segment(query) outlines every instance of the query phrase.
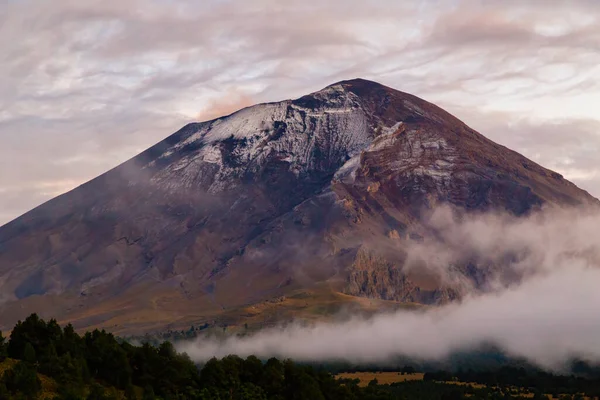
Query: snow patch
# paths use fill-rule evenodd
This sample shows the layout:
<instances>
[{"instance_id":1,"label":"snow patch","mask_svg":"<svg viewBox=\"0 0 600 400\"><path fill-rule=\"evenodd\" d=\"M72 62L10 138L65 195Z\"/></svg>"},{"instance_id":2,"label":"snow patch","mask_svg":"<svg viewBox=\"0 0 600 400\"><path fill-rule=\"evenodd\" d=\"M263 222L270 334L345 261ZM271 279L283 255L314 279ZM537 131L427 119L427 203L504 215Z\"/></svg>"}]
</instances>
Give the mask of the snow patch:
<instances>
[{"instance_id":1,"label":"snow patch","mask_svg":"<svg viewBox=\"0 0 600 400\"><path fill-rule=\"evenodd\" d=\"M372 129L356 95L347 91L340 85L334 85L312 95L317 100L318 108L305 108L291 101L277 103L261 104L241 110L229 116L205 123L200 129L166 151L164 157L181 152L179 161L167 166L153 177L153 181L175 190L176 186L193 187L200 184L208 191L214 193L231 188L240 182L239 178L253 171L261 171L265 163L273 159L286 162L290 171L297 176L314 171L329 171L341 177L353 177L352 172L358 165L360 152L366 149L373 140ZM335 173L335 167L343 166Z\"/></svg>"},{"instance_id":2,"label":"snow patch","mask_svg":"<svg viewBox=\"0 0 600 400\"><path fill-rule=\"evenodd\" d=\"M414 103L408 100L404 100L403 103L406 108L422 116L426 115L426 112L420 107Z\"/></svg>"},{"instance_id":3,"label":"snow patch","mask_svg":"<svg viewBox=\"0 0 600 400\"><path fill-rule=\"evenodd\" d=\"M241 110L226 118L215 121L210 128L209 132L204 136L205 143L211 143L227 139L233 136L235 139L248 138L258 134L263 138L265 132L273 128L274 121L281 121L285 119L288 102L280 102L282 103L265 104L261 104Z\"/></svg>"},{"instance_id":4,"label":"snow patch","mask_svg":"<svg viewBox=\"0 0 600 400\"><path fill-rule=\"evenodd\" d=\"M389 135L394 133L397 132L401 125L402 127L403 123L404 122L400 121L391 126L392 127L386 127L382 128L382 135Z\"/></svg>"},{"instance_id":5,"label":"snow patch","mask_svg":"<svg viewBox=\"0 0 600 400\"><path fill-rule=\"evenodd\" d=\"M355 181L356 176L356 172L360 165L360 153L351 158L335 173L334 177L334 181L338 181L346 183L351 183Z\"/></svg>"},{"instance_id":6,"label":"snow patch","mask_svg":"<svg viewBox=\"0 0 600 400\"><path fill-rule=\"evenodd\" d=\"M221 152L217 147L213 146L205 146L200 152L201 159L206 162L216 164L222 164L222 156Z\"/></svg>"}]
</instances>

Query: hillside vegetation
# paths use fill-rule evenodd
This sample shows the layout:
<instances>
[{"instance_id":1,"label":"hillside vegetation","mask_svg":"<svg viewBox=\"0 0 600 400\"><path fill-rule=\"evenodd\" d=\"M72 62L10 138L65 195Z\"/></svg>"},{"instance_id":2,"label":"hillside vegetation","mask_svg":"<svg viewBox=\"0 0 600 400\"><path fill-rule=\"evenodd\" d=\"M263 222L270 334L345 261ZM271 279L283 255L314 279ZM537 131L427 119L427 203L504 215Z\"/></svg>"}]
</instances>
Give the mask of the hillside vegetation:
<instances>
[{"instance_id":1,"label":"hillside vegetation","mask_svg":"<svg viewBox=\"0 0 600 400\"><path fill-rule=\"evenodd\" d=\"M600 380L589 375L594 370L588 369L588 377L558 376L534 370L504 368L496 373L467 371L454 374L442 372L415 375L414 370L406 370L406 378L418 376L419 380L401 379L377 379L389 375L379 374L366 384L354 375L334 376L327 366L314 367L276 359L262 360L252 356L245 359L232 355L219 360L213 359L199 367L185 354L178 353L169 341L154 346L147 343L135 346L105 331L95 330L80 336L70 324L63 328L54 320L46 322L34 314L13 328L8 341L0 333L0 399L117 400L173 400L192 399L279 400L406 399L477 399L544 398L546 393L567 398L596 397L600 392ZM480 383L458 385L457 381Z\"/></svg>"}]
</instances>

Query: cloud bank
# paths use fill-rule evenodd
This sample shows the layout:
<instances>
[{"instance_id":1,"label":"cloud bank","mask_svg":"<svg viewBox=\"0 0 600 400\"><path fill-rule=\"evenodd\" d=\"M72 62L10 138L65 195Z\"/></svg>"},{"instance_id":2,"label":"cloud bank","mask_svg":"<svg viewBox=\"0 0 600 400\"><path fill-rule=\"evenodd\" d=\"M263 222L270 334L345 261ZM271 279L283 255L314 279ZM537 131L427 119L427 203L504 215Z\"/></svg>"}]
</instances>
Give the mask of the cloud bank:
<instances>
[{"instance_id":1,"label":"cloud bank","mask_svg":"<svg viewBox=\"0 0 600 400\"><path fill-rule=\"evenodd\" d=\"M577 265L600 266L600 215L597 209L578 208L574 209L549 208L524 218L499 212L468 213L459 212L448 207L439 207L431 212L424 222L425 227L431 234L421 243L410 244L405 269L408 273L413 268L419 268L438 275L441 280L450 283L454 283L464 277L465 271L462 266L469 264L477 264L482 272L481 279L486 279L481 290L488 291L502 288L540 274L549 273L568 267L572 262ZM469 289L475 289L472 281Z\"/></svg>"},{"instance_id":2,"label":"cloud bank","mask_svg":"<svg viewBox=\"0 0 600 400\"><path fill-rule=\"evenodd\" d=\"M443 360L453 353L480 349L482 345L494 344L511 356L522 357L545 368L560 368L574 357L600 363L600 319L596 316L600 305L600 292L597 288L600 277L600 223L599 211L563 210L548 210L524 219L488 214L462 219L444 209L432 215L430 224L437 226L441 235L426 245L431 255L426 264L427 268L448 271L452 263L468 254L479 254L481 260L493 260L498 274L489 276L492 283L486 290L470 293L461 302L424 310L380 314L368 319L356 318L336 323L320 323L309 327L297 325L263 331L247 337L231 337L223 341L205 339L180 345L197 362L230 354L287 357L307 361L346 360L354 362L384 362L400 356L426 361ZM521 279L509 283L501 279L501 273L510 270L518 272ZM519 254L512 258L506 258L506 254ZM423 254L423 248L414 251Z\"/></svg>"}]
</instances>

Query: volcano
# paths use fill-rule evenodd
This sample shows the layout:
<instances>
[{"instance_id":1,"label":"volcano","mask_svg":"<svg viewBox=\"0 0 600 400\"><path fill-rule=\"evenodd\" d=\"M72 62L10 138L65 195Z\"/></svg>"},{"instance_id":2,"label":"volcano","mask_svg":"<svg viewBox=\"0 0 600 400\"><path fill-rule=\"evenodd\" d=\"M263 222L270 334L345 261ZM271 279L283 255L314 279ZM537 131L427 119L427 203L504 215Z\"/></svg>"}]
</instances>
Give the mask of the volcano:
<instances>
[{"instance_id":1,"label":"volcano","mask_svg":"<svg viewBox=\"0 0 600 400\"><path fill-rule=\"evenodd\" d=\"M0 325L5 328L32 312L72 322L79 328L101 326L117 332L145 332L216 320L235 322L240 318L264 315L274 318L273 310L286 310L285 319L304 308L321 311L337 301L364 304L440 304L461 297L460 291L425 275L403 272L404 248L430 234L422 224L424 215L442 204L465 212L501 211L521 217L547 206L585 206L599 202L558 174L490 140L440 108L421 99L371 81L358 79L343 81L297 99L252 106L211 121L190 124L139 155L87 183L40 206L0 228ZM464 268L466 278L474 279L481 267L472 264Z\"/></svg>"}]
</instances>

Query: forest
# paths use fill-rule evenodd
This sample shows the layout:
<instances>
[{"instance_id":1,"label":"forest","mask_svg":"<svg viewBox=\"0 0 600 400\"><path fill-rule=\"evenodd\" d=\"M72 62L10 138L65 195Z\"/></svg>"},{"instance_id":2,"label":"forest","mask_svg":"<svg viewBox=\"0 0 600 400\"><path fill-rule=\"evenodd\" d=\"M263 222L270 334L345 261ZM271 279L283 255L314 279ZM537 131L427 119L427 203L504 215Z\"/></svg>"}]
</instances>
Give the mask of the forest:
<instances>
[{"instance_id":1,"label":"forest","mask_svg":"<svg viewBox=\"0 0 600 400\"><path fill-rule=\"evenodd\" d=\"M54 320L45 321L34 314L23 321L18 322L6 339L0 332L0 399L114 400L168 400L191 399L279 400L398 399L478 399L543 398L552 395L556 398L573 399L598 396L600 392L600 380L592 369L581 367L579 375L560 376L534 369L504 367L496 371L427 372L422 380L383 384L373 380L367 385L360 385L357 379L338 379L326 365L317 366L276 359L261 360L253 356L245 359L232 355L219 360L212 359L202 365L195 364L186 354L178 353L170 342L166 341L156 346L146 343L136 346L105 331L96 330L79 335L71 325L62 327Z\"/></svg>"}]
</instances>

